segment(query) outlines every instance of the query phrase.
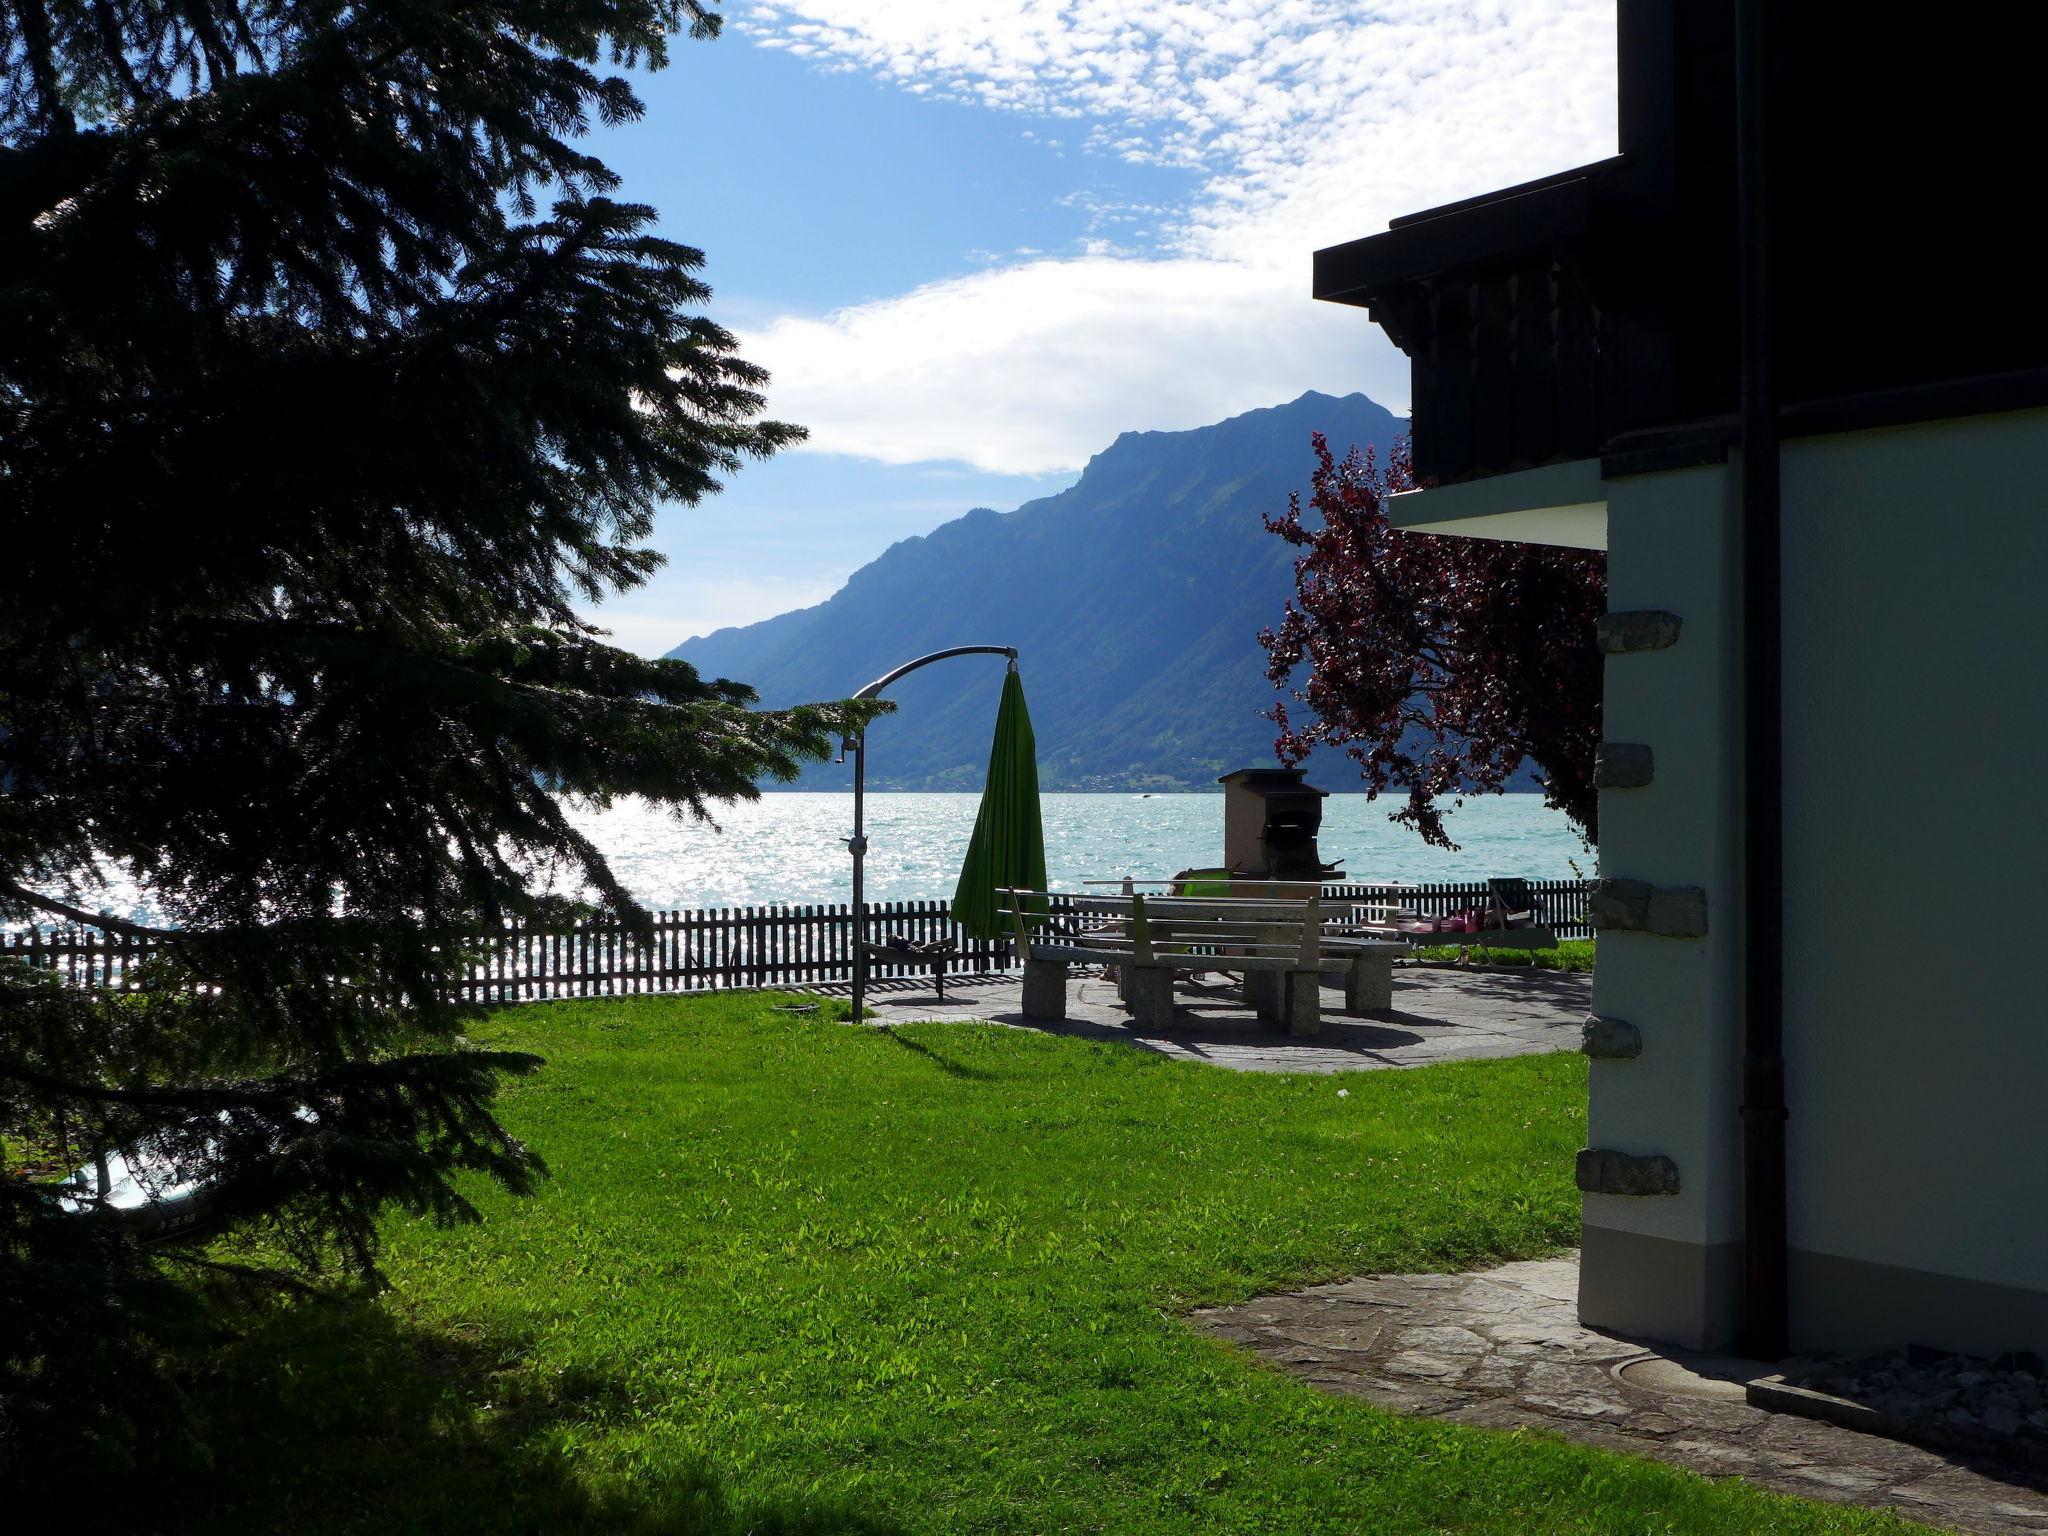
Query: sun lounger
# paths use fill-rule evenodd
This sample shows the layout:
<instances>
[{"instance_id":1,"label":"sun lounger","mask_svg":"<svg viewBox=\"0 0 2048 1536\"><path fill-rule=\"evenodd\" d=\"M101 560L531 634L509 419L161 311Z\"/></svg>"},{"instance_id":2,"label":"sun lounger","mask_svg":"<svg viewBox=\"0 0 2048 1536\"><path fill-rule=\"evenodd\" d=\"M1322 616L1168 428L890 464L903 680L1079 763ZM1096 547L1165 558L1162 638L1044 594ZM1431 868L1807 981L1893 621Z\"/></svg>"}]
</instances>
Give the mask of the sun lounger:
<instances>
[{"instance_id":1,"label":"sun lounger","mask_svg":"<svg viewBox=\"0 0 2048 1536\"><path fill-rule=\"evenodd\" d=\"M1418 946L1477 947L1533 950L1555 948L1559 941L1555 930L1537 922L1534 899L1525 879L1506 877L1488 880L1489 898L1486 905L1459 913L1431 916L1397 910L1388 912L1381 920L1358 925L1351 931L1364 936L1398 937Z\"/></svg>"}]
</instances>

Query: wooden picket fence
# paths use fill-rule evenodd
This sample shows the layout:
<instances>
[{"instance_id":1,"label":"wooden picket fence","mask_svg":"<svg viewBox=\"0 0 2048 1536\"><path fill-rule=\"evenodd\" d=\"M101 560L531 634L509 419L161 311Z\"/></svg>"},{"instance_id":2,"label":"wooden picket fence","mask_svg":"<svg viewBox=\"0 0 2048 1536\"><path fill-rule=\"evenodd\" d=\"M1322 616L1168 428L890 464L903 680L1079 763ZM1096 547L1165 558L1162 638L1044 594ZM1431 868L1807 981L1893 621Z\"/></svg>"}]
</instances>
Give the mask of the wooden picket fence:
<instances>
[{"instance_id":1,"label":"wooden picket fence","mask_svg":"<svg viewBox=\"0 0 2048 1536\"><path fill-rule=\"evenodd\" d=\"M139 966L161 953L163 941L131 937L83 928L52 928L0 932L0 960L18 960L55 972L64 984L98 990L140 991Z\"/></svg>"},{"instance_id":2,"label":"wooden picket fence","mask_svg":"<svg viewBox=\"0 0 2048 1536\"><path fill-rule=\"evenodd\" d=\"M467 1001L498 1002L820 984L852 978L852 904L776 905L654 913L651 931L639 933L613 922L583 922L565 927L532 928L513 923L469 936L470 964L451 992ZM0 933L0 960L13 959L54 971L65 984L100 990L139 991L147 982L143 967L176 939L144 939L86 928L52 928ZM941 963L949 975L1005 969L1011 963L1009 942L969 937L952 918L947 901L911 900L868 904L867 934L873 942L900 934L920 944L944 940L957 951ZM932 977L934 961L870 956L870 977Z\"/></svg>"},{"instance_id":3,"label":"wooden picket fence","mask_svg":"<svg viewBox=\"0 0 2048 1536\"><path fill-rule=\"evenodd\" d=\"M651 932L637 934L614 923L588 922L567 927L529 928L514 924L474 934L470 946L474 959L451 991L467 1001L492 1002L817 985L851 979L853 922L851 904L775 905L655 913ZM53 971L64 983L89 989L135 991L145 985L144 965L176 940L143 939L83 928L0 932L0 960L20 960ZM946 901L912 900L868 904L868 934L873 941L899 933L921 944L943 939L958 948L943 964L949 975L1008 970L1015 962L1009 942L969 937L952 919ZM1485 902L1484 884L1385 885L1334 883L1324 887L1325 903L1400 904L1428 915L1442 915ZM1540 920L1566 938L1591 937L1585 914L1591 881L1529 881ZM931 977L934 962L874 956L868 972L874 978Z\"/></svg>"},{"instance_id":4,"label":"wooden picket fence","mask_svg":"<svg viewBox=\"0 0 2048 1536\"><path fill-rule=\"evenodd\" d=\"M850 904L830 905L776 905L655 913L651 935L636 934L615 924L585 923L566 930L525 930L514 925L476 938L477 959L457 990L468 1000L502 1002L558 998L813 985L852 978L853 909ZM872 942L900 934L920 944L944 940L958 951L941 963L949 974L998 970L1010 965L1010 944L969 937L952 918L946 901L918 900L868 904L867 934ZM933 975L933 960L897 961L870 955L869 975L878 978Z\"/></svg>"}]
</instances>

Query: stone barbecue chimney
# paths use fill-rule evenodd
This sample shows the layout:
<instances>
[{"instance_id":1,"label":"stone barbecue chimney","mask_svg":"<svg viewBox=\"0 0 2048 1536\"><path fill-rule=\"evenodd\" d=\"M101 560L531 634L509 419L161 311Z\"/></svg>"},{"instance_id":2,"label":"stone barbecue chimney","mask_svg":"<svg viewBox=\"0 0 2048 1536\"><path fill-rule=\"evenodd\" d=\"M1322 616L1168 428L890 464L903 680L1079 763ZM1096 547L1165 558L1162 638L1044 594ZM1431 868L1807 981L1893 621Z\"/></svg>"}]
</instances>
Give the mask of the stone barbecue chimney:
<instances>
[{"instance_id":1,"label":"stone barbecue chimney","mask_svg":"<svg viewBox=\"0 0 2048 1536\"><path fill-rule=\"evenodd\" d=\"M1319 882L1343 876L1338 867L1322 863L1316 843L1327 791L1305 784L1302 769L1246 768L1221 777L1225 792L1224 864L1232 874L1258 880Z\"/></svg>"}]
</instances>

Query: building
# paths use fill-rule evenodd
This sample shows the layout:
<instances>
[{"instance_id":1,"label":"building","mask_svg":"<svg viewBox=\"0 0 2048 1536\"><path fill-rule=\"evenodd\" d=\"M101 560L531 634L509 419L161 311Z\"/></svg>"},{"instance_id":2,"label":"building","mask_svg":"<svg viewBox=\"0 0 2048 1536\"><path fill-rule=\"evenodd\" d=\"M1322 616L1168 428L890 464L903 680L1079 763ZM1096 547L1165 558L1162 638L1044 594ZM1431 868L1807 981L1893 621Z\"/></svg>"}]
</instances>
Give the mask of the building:
<instances>
[{"instance_id":1,"label":"building","mask_svg":"<svg viewBox=\"0 0 2048 1536\"><path fill-rule=\"evenodd\" d=\"M1396 221L1388 232L1315 253L1315 295L1368 310L1412 359L1416 492L1397 499L1396 522L1435 532L1608 550L1600 923L1585 1193L1581 1315L1591 1325L1695 1347L1864 1349L1913 1342L1980 1353L2048 1348L2048 990L2033 939L2048 889L2048 593L2048 316L2031 220L2048 184L2040 87L2027 48L1988 7L1946 12L1843 0L1619 0L1619 155L1594 165Z\"/></svg>"}]
</instances>

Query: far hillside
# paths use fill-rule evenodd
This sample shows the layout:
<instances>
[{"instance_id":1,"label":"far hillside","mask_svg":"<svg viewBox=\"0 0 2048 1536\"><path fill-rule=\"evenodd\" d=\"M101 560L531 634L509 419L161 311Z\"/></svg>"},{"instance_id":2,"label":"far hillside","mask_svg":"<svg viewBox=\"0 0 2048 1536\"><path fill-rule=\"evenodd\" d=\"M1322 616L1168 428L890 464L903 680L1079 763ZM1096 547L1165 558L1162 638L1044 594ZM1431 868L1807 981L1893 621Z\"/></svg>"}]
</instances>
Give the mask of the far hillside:
<instances>
[{"instance_id":1,"label":"far hillside","mask_svg":"<svg viewBox=\"0 0 2048 1536\"><path fill-rule=\"evenodd\" d=\"M1291 549L1261 525L1311 478L1311 432L1324 431L1335 449L1391 443L1406 423L1363 395L1310 394L1191 431L1126 433L1091 460L1075 486L1005 513L983 508L887 549L823 604L686 641L673 652L709 675L740 678L757 688L767 706L842 697L906 660L956 644L1017 645L1036 730L1045 789L1205 789L1233 768L1271 760L1272 726L1258 715L1273 699L1257 631L1276 621L1292 588ZM870 785L877 788L978 790L986 763L1002 662L974 659L935 665L890 689L900 709L870 731ZM802 788L844 788L846 768L812 769ZM1339 762L1319 774L1326 787L1345 788Z\"/></svg>"}]
</instances>

